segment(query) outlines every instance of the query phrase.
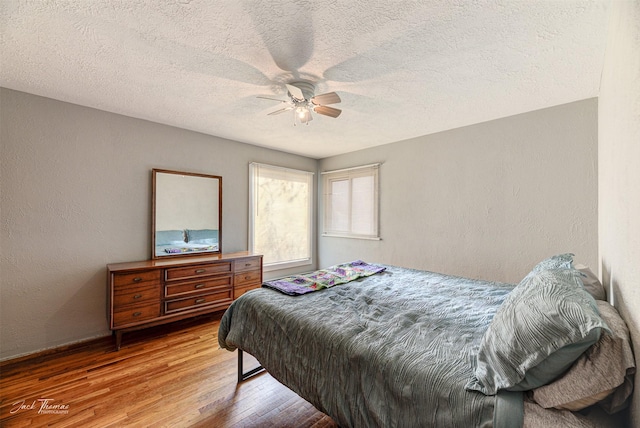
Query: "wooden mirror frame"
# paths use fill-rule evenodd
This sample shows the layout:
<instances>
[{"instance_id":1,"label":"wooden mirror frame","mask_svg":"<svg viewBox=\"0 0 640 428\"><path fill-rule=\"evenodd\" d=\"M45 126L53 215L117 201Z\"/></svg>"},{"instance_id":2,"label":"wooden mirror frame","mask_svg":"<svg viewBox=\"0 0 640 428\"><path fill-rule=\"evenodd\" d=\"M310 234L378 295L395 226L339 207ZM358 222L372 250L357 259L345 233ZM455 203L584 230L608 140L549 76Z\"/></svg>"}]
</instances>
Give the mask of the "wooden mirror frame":
<instances>
[{"instance_id":1,"label":"wooden mirror frame","mask_svg":"<svg viewBox=\"0 0 640 428\"><path fill-rule=\"evenodd\" d=\"M151 247L152 259L163 259L179 257L198 256L221 253L222 225L222 176L153 168L152 173L152 231ZM177 214L168 219L166 217L158 221L159 207L168 205L176 207L170 210ZM168 189L164 181L172 179L173 175L178 176L190 182L189 185L181 186L175 180L172 184L172 189ZM158 244L157 232L167 232L163 237L164 243ZM217 245L213 245L213 238L210 234L217 231ZM178 231L183 231L183 239L179 242ZM202 238L189 241L190 235ZM211 199L207 199L209 190L212 190ZM171 226L163 226L157 231L158 224ZM216 180L210 184L206 180ZM174 216L183 215L177 220ZM173 238L177 239L173 241L165 241ZM165 198L166 192L170 194Z\"/></svg>"}]
</instances>

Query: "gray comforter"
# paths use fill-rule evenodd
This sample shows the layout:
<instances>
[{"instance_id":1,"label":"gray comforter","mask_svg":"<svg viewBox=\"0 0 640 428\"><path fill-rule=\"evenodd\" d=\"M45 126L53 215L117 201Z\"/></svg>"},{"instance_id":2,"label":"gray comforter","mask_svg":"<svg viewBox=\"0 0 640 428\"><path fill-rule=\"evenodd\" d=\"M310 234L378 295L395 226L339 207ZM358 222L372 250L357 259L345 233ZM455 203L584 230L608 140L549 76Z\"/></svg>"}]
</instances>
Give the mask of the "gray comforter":
<instances>
[{"instance_id":1,"label":"gray comforter","mask_svg":"<svg viewBox=\"0 0 640 428\"><path fill-rule=\"evenodd\" d=\"M415 270L388 266L385 272L335 287L301 296L289 296L264 288L247 293L233 303L222 318L219 331L219 345L229 350L241 349L255 356L271 375L330 416L342 427L464 427L519 426L522 422L522 394L507 393L503 396L487 396L464 388L472 374L472 362L484 333L498 308L515 285L474 280Z\"/></svg>"}]
</instances>

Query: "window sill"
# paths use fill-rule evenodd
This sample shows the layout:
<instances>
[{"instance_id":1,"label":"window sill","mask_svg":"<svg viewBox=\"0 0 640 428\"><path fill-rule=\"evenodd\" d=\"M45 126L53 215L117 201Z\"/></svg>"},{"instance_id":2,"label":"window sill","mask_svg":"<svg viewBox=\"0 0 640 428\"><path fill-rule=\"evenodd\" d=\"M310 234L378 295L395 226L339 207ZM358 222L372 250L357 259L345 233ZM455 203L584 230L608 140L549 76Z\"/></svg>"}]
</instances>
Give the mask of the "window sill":
<instances>
[{"instance_id":1,"label":"window sill","mask_svg":"<svg viewBox=\"0 0 640 428\"><path fill-rule=\"evenodd\" d=\"M373 240L378 241L382 239L379 237L360 236L356 235L346 235L336 234L324 233L323 232L322 237L326 237L347 238L354 239L369 240Z\"/></svg>"},{"instance_id":2,"label":"window sill","mask_svg":"<svg viewBox=\"0 0 640 428\"><path fill-rule=\"evenodd\" d=\"M286 262L266 264L263 265L263 272L271 272L275 271L288 269L303 266L312 265L311 259L305 259L301 260Z\"/></svg>"}]
</instances>

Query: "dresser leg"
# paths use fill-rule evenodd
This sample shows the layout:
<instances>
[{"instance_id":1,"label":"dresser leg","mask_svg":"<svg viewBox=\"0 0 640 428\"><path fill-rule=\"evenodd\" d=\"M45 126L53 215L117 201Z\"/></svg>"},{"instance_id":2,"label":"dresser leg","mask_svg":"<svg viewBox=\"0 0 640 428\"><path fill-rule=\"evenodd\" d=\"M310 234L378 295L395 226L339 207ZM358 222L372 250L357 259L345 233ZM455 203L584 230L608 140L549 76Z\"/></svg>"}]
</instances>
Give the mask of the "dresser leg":
<instances>
[{"instance_id":1,"label":"dresser leg","mask_svg":"<svg viewBox=\"0 0 640 428\"><path fill-rule=\"evenodd\" d=\"M117 330L113 333L115 333L116 343L116 351L119 351L121 346L122 338L122 334L123 334L121 330Z\"/></svg>"}]
</instances>

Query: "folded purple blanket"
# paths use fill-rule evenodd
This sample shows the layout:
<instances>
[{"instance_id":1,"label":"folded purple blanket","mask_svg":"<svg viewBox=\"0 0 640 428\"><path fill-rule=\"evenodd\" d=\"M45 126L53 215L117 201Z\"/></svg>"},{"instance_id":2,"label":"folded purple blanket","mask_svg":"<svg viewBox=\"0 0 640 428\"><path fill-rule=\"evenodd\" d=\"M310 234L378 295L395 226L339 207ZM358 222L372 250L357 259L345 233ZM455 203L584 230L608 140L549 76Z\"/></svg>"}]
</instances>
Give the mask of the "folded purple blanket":
<instances>
[{"instance_id":1,"label":"folded purple blanket","mask_svg":"<svg viewBox=\"0 0 640 428\"><path fill-rule=\"evenodd\" d=\"M351 262L337 265L307 274L296 275L264 282L261 286L276 290L289 295L300 295L352 281L359 278L369 276L384 271L386 267L366 263L360 260L356 260Z\"/></svg>"}]
</instances>

